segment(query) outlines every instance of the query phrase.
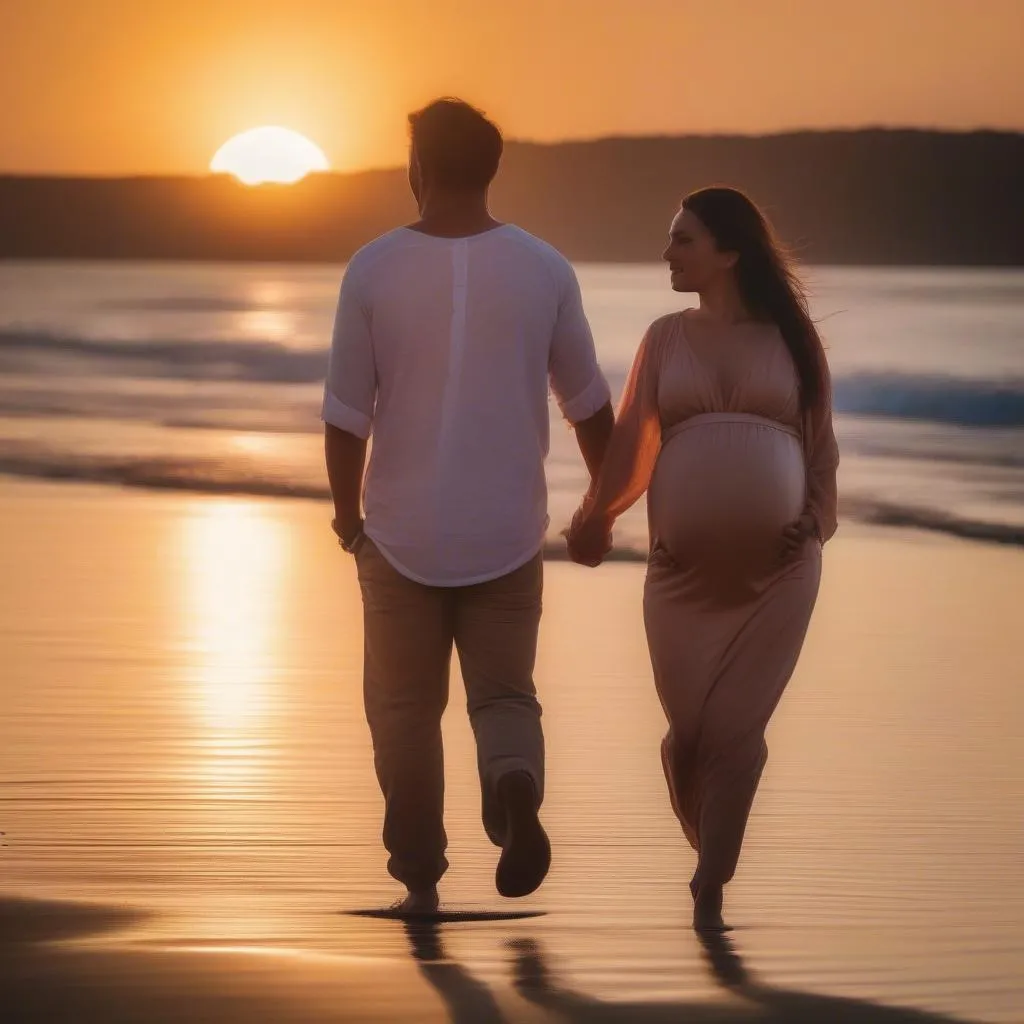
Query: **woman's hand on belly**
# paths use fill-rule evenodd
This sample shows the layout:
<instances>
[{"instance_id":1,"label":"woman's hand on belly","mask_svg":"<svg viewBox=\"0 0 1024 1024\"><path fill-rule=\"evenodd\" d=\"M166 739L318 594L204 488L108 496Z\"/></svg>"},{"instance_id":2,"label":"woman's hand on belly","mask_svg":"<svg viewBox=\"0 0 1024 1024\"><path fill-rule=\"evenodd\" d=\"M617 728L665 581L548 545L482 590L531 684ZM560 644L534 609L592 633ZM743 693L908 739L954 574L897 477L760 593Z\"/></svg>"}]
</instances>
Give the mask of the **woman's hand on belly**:
<instances>
[{"instance_id":1,"label":"woman's hand on belly","mask_svg":"<svg viewBox=\"0 0 1024 1024\"><path fill-rule=\"evenodd\" d=\"M785 527L782 536L782 554L785 559L794 555L803 545L809 537L816 536L817 530L816 520L810 511L804 511L799 518Z\"/></svg>"}]
</instances>

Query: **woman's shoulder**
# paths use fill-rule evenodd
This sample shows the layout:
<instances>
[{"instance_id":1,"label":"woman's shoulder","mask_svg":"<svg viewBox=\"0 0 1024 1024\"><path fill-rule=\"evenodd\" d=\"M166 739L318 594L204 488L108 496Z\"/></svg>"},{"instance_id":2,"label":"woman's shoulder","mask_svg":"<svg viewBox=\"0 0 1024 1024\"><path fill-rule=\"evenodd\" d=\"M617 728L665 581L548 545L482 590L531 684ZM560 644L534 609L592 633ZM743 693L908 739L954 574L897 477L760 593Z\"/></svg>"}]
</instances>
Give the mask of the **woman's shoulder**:
<instances>
[{"instance_id":1,"label":"woman's shoulder","mask_svg":"<svg viewBox=\"0 0 1024 1024\"><path fill-rule=\"evenodd\" d=\"M647 329L644 338L648 344L657 344L680 333L683 322L683 311L675 311L661 316L654 320Z\"/></svg>"},{"instance_id":2,"label":"woman's shoulder","mask_svg":"<svg viewBox=\"0 0 1024 1024\"><path fill-rule=\"evenodd\" d=\"M636 354L636 366L653 369L663 363L665 353L673 347L673 340L681 335L682 311L677 311L660 316L651 323L644 334Z\"/></svg>"},{"instance_id":3,"label":"woman's shoulder","mask_svg":"<svg viewBox=\"0 0 1024 1024\"><path fill-rule=\"evenodd\" d=\"M648 329L651 332L658 330L664 330L670 328L675 329L681 324L684 318L685 310L677 310L662 315L653 321Z\"/></svg>"}]
</instances>

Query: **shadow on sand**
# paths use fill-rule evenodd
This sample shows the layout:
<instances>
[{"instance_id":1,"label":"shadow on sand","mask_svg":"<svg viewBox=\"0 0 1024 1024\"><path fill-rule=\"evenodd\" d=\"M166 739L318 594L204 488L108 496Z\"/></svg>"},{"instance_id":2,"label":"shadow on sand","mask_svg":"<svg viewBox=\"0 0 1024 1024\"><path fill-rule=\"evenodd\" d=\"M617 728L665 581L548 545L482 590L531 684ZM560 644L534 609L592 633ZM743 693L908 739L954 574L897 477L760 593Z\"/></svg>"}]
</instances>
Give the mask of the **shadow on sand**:
<instances>
[{"instance_id":1,"label":"shadow on sand","mask_svg":"<svg viewBox=\"0 0 1024 1024\"><path fill-rule=\"evenodd\" d=\"M396 961L293 956L279 950L211 950L76 941L128 926L146 915L111 908L0 897L0 1020L14 1024L227 1024L339 1024L346 1022L417 1022L437 1020L442 1008L426 1001L413 973ZM731 1024L735 1022L831 1024L957 1024L953 1018L862 1001L793 991L757 983L724 936L704 940L705 958L715 979L731 996L728 1002L604 1002L559 984L535 940L523 940L510 944L512 989L528 1002L569 1024ZM419 922L404 925L417 971L438 995L450 1024L514 1024L521 1019L538 1020L537 1011L516 1012L503 985L500 1003L489 987L444 954L441 925Z\"/></svg>"},{"instance_id":2,"label":"shadow on sand","mask_svg":"<svg viewBox=\"0 0 1024 1024\"><path fill-rule=\"evenodd\" d=\"M707 964L715 980L734 997L728 1004L701 1002L605 1002L561 986L553 976L536 941L526 940L509 944L515 958L512 967L514 989L530 1003L557 1014L559 1020L579 1024L731 1024L756 1020L760 1024L957 1024L966 1024L950 1017L924 1011L891 1007L872 1002L787 990L759 984L750 975L728 938L722 935L700 936ZM439 927L420 923L406 926L413 954L425 979L438 991L448 1010L452 1024L514 1024L516 1017L502 1012L490 991L458 964L444 959Z\"/></svg>"},{"instance_id":3,"label":"shadow on sand","mask_svg":"<svg viewBox=\"0 0 1024 1024\"><path fill-rule=\"evenodd\" d=\"M353 1021L380 1022L415 1020L412 997L408 985L394 985L395 964L376 965L329 958L305 958L280 950L176 948L109 934L149 916L113 908L0 896L0 1020L5 1024L333 1024Z\"/></svg>"},{"instance_id":4,"label":"shadow on sand","mask_svg":"<svg viewBox=\"0 0 1024 1024\"><path fill-rule=\"evenodd\" d=\"M57 942L125 927L140 920L144 915L130 910L78 903L38 900L3 895L0 899L0 955L6 956L16 947L47 942Z\"/></svg>"}]
</instances>

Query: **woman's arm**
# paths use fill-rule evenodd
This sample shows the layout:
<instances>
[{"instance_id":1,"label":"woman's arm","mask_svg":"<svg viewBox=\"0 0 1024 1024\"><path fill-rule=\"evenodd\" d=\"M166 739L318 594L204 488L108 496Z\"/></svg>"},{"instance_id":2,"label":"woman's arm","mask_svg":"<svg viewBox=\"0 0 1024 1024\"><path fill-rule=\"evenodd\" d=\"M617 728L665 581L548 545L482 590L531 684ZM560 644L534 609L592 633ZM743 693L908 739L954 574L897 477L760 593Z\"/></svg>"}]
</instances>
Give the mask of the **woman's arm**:
<instances>
[{"instance_id":1,"label":"woman's arm","mask_svg":"<svg viewBox=\"0 0 1024 1024\"><path fill-rule=\"evenodd\" d=\"M656 321L644 336L633 363L620 404L616 421L599 476L586 495L569 531L569 545L571 557L586 564L598 564L608 550L608 537L613 522L641 497L649 485L661 443L661 430L657 402L658 371L660 360L662 328L661 321Z\"/></svg>"}]
</instances>

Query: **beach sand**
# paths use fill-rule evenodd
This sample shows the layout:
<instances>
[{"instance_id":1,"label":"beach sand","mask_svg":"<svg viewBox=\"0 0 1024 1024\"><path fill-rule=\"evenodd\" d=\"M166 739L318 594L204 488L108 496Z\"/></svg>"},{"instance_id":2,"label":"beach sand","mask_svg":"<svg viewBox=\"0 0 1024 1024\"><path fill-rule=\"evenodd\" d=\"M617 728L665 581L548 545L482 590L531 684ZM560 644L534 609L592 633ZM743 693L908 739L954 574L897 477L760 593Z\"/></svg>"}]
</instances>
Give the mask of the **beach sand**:
<instances>
[{"instance_id":1,"label":"beach sand","mask_svg":"<svg viewBox=\"0 0 1024 1024\"><path fill-rule=\"evenodd\" d=\"M550 778L544 815L554 846L553 872L539 894L517 904L493 893L494 852L481 832L471 739L457 676L446 726L451 869L441 895L448 906L485 911L530 910L543 916L455 923L419 931L346 913L385 905L398 895L379 845L380 805L361 708L360 605L352 564L332 541L327 507L316 502L241 499L0 480L0 831L0 1019L13 1021L282 1021L1018 1021L1024 1018L1024 628L1024 551L914 533L846 527L827 550L824 585L802 660L768 734L770 754L738 875L726 898L732 945L703 946L688 928L692 856L670 814L657 753L664 724L651 683L641 618L642 566L617 563L592 572L566 563L549 563L537 678L545 708Z\"/></svg>"}]
</instances>

